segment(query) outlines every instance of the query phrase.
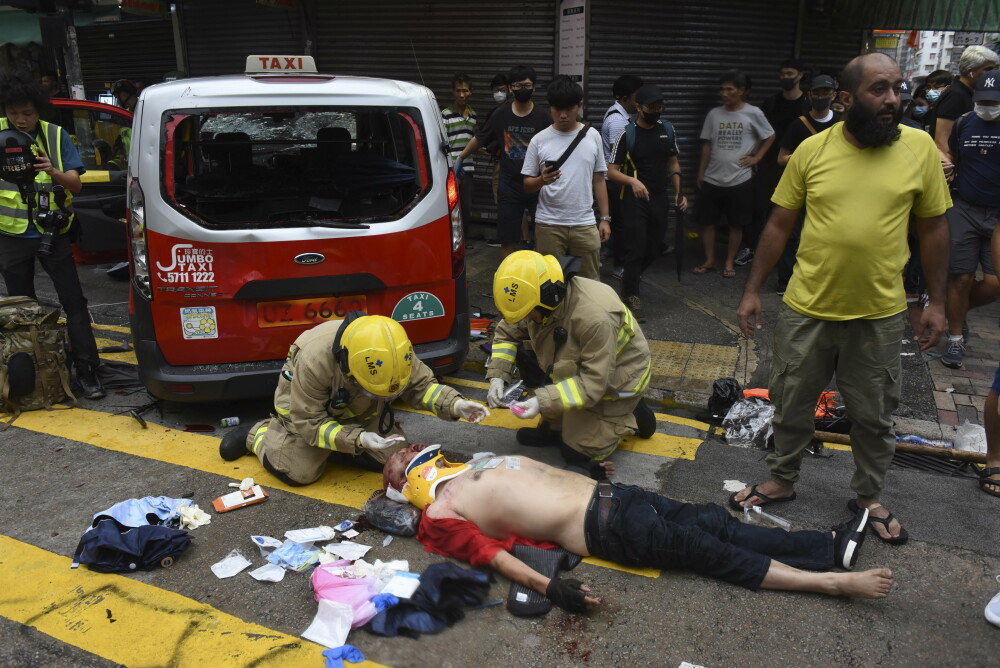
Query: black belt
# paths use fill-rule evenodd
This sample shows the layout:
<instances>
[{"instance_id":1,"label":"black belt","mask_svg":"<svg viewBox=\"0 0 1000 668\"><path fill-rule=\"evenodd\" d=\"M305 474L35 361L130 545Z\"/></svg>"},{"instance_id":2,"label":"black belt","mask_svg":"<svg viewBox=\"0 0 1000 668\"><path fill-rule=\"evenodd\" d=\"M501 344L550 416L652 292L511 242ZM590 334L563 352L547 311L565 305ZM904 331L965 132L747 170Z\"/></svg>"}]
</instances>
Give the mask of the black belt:
<instances>
[{"instance_id":1,"label":"black belt","mask_svg":"<svg viewBox=\"0 0 1000 668\"><path fill-rule=\"evenodd\" d=\"M612 507L613 489L611 483L604 481L599 481L596 486L590 506L592 513L596 509L596 527L589 523L585 528L585 538L588 544L588 549L593 555L596 549L602 552L606 549L606 525ZM595 509L594 505L595 501L597 505Z\"/></svg>"}]
</instances>

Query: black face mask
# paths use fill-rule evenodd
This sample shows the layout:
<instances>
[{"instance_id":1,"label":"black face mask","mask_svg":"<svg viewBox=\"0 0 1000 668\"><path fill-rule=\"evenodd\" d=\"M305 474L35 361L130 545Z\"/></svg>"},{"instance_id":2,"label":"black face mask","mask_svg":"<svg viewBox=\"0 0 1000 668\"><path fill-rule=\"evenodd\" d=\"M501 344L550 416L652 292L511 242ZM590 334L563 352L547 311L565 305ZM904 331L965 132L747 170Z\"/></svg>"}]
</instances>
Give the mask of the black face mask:
<instances>
[{"instance_id":1,"label":"black face mask","mask_svg":"<svg viewBox=\"0 0 1000 668\"><path fill-rule=\"evenodd\" d=\"M521 103L529 102L533 94L533 89L518 89L513 91L513 95L516 100Z\"/></svg>"},{"instance_id":2,"label":"black face mask","mask_svg":"<svg viewBox=\"0 0 1000 668\"><path fill-rule=\"evenodd\" d=\"M782 90L789 91L795 88L797 84L796 78L780 78L779 80Z\"/></svg>"},{"instance_id":3,"label":"black face mask","mask_svg":"<svg viewBox=\"0 0 1000 668\"><path fill-rule=\"evenodd\" d=\"M650 112L642 111L643 120L648 124L653 125L657 123L661 116L661 112Z\"/></svg>"},{"instance_id":4,"label":"black face mask","mask_svg":"<svg viewBox=\"0 0 1000 668\"><path fill-rule=\"evenodd\" d=\"M810 102L812 109L818 112L822 111L828 108L832 101L830 98L818 98L810 97Z\"/></svg>"}]
</instances>

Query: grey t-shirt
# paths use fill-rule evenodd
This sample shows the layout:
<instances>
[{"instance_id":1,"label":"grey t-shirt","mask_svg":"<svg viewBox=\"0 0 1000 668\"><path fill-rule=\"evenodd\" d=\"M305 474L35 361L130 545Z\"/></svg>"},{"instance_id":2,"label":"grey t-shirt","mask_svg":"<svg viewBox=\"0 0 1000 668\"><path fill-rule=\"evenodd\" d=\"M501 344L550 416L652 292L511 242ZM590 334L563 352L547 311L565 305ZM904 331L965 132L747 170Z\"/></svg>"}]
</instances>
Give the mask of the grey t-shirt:
<instances>
[{"instance_id":1,"label":"grey t-shirt","mask_svg":"<svg viewBox=\"0 0 1000 668\"><path fill-rule=\"evenodd\" d=\"M535 218L536 223L576 226L596 224L593 209L593 174L607 172L601 137L595 128L589 128L584 138L560 168L561 177L553 183L543 185L540 191ZM580 128L570 132L560 132L550 126L533 136L526 153L521 174L527 176L539 176L545 161L557 161L578 133Z\"/></svg>"},{"instance_id":2,"label":"grey t-shirt","mask_svg":"<svg viewBox=\"0 0 1000 668\"><path fill-rule=\"evenodd\" d=\"M723 106L712 109L706 117L700 138L712 143L712 151L704 176L705 181L717 186L728 187L738 185L750 179L752 175L751 168L739 166L739 161L743 156L753 153L758 144L775 133L761 109L753 105L745 104L742 108L736 111L729 111Z\"/></svg>"}]
</instances>

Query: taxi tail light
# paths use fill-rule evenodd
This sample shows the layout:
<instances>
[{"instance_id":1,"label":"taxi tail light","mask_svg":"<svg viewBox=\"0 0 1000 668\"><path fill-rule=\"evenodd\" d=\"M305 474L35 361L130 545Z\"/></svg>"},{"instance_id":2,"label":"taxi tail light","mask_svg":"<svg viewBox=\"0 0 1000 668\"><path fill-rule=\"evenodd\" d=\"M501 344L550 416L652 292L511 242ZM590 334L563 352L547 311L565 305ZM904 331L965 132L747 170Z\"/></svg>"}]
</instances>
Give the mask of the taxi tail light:
<instances>
[{"instance_id":1,"label":"taxi tail light","mask_svg":"<svg viewBox=\"0 0 1000 668\"><path fill-rule=\"evenodd\" d=\"M447 182L447 194L451 225L452 255L452 263L453 277L457 277L464 268L465 248L462 215L459 203L459 186L453 171L449 170Z\"/></svg>"},{"instance_id":2,"label":"taxi tail light","mask_svg":"<svg viewBox=\"0 0 1000 668\"><path fill-rule=\"evenodd\" d=\"M147 300L152 300L152 294L149 267L149 262L145 223L144 198L138 179L133 179L129 185L127 214L128 222L128 231L132 279L133 284L139 293Z\"/></svg>"}]
</instances>

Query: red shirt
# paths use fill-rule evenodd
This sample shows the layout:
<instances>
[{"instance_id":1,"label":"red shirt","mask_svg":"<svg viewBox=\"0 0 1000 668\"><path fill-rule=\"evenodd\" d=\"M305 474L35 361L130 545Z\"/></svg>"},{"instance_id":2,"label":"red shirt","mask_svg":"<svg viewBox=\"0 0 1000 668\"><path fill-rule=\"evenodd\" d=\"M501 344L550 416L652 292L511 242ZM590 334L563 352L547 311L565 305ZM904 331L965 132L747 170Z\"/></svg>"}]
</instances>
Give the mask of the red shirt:
<instances>
[{"instance_id":1,"label":"red shirt","mask_svg":"<svg viewBox=\"0 0 1000 668\"><path fill-rule=\"evenodd\" d=\"M433 518L424 513L418 528L417 538L427 551L465 561L474 566L488 565L498 552L512 550L514 545L520 544L539 547L543 549L551 549L561 547L549 541L539 541L514 534L510 534L502 540L488 537L473 523L466 520L451 518Z\"/></svg>"}]
</instances>

